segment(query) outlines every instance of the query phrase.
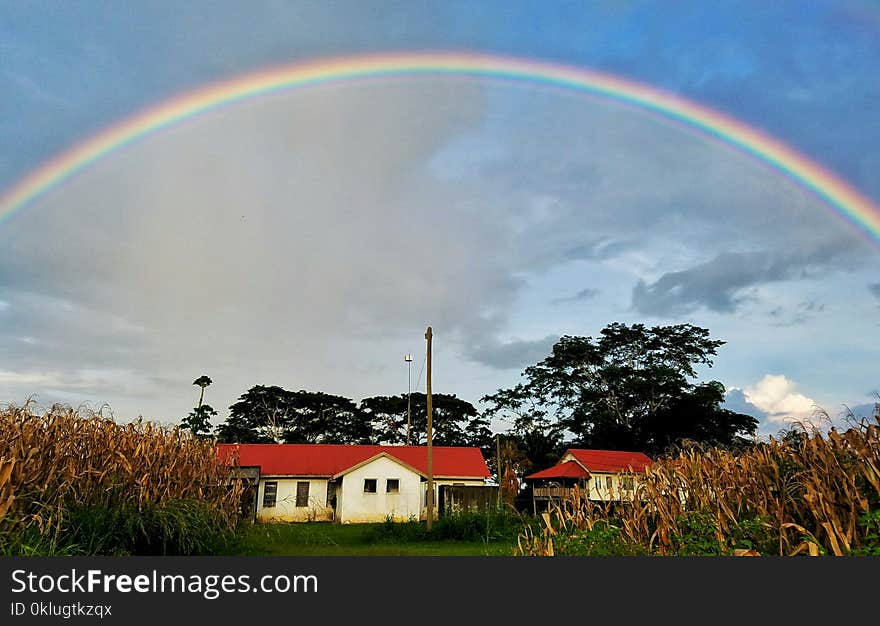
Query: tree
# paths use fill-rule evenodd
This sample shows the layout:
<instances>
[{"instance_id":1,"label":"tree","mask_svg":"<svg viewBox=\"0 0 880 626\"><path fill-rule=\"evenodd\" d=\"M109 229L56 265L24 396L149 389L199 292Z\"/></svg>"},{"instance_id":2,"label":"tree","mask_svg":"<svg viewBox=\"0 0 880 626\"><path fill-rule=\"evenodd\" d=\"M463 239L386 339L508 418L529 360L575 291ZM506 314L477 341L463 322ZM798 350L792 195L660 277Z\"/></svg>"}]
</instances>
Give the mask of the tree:
<instances>
[{"instance_id":1,"label":"tree","mask_svg":"<svg viewBox=\"0 0 880 626\"><path fill-rule=\"evenodd\" d=\"M688 324L647 328L641 324L612 323L602 330L599 337L564 336L554 345L550 356L523 371L524 383L484 398L493 405L489 411L516 411L527 407L525 425L551 419L573 438L572 444L586 447L639 450L657 455L671 445L686 439L725 446L739 444L742 438L756 433L756 418L721 408L725 389L719 381L696 383L696 366L709 366L723 341L710 339L708 330Z\"/></svg>"},{"instance_id":2,"label":"tree","mask_svg":"<svg viewBox=\"0 0 880 626\"><path fill-rule=\"evenodd\" d=\"M229 418L218 428L218 436L221 441L247 443L369 443L372 438L369 421L350 399L318 392L299 391L295 392L275 386L264 386L259 385L251 388L231 406Z\"/></svg>"},{"instance_id":3,"label":"tree","mask_svg":"<svg viewBox=\"0 0 880 626\"><path fill-rule=\"evenodd\" d=\"M563 452L564 428L547 417L547 413L521 384L511 389L502 389L495 393L482 397L480 402L490 404L483 414L485 418L497 418L510 424L510 428L502 437L502 442L516 450L516 474L521 478L528 473L554 465ZM504 445L502 445L502 464L506 466L504 458Z\"/></svg>"},{"instance_id":4,"label":"tree","mask_svg":"<svg viewBox=\"0 0 880 626\"><path fill-rule=\"evenodd\" d=\"M198 385L201 389L198 406L201 407L203 401L204 393L205 388L214 382L206 375L202 375L193 382L193 385Z\"/></svg>"},{"instance_id":5,"label":"tree","mask_svg":"<svg viewBox=\"0 0 880 626\"><path fill-rule=\"evenodd\" d=\"M473 405L453 394L432 394L432 444L443 446L477 446L484 449L484 453L492 447L494 440L486 419L480 416ZM396 396L378 396L362 399L360 408L370 421L375 442L392 445L405 444L406 437L407 394ZM411 393L411 440L414 445L425 445L427 441L427 396L422 393Z\"/></svg>"},{"instance_id":6,"label":"tree","mask_svg":"<svg viewBox=\"0 0 880 626\"><path fill-rule=\"evenodd\" d=\"M181 428L188 429L196 436L202 438L208 438L211 434L211 418L217 416L217 411L207 404L200 404L191 411L181 422Z\"/></svg>"},{"instance_id":7,"label":"tree","mask_svg":"<svg viewBox=\"0 0 880 626\"><path fill-rule=\"evenodd\" d=\"M288 419L287 395L291 393L277 386L268 386L256 385L240 396L237 402L230 406L230 415L217 429L218 440L222 442L253 443L282 443L284 429Z\"/></svg>"},{"instance_id":8,"label":"tree","mask_svg":"<svg viewBox=\"0 0 880 626\"><path fill-rule=\"evenodd\" d=\"M211 384L212 380L205 374L193 381L193 385L198 385L201 389L198 404L181 422L181 427L189 430L198 437L206 438L211 435L211 418L218 414L210 405L203 404L204 394L205 388Z\"/></svg>"},{"instance_id":9,"label":"tree","mask_svg":"<svg viewBox=\"0 0 880 626\"><path fill-rule=\"evenodd\" d=\"M284 440L288 443L366 444L371 442L373 433L368 418L359 410L354 401L344 397L317 392L298 391L290 394L288 398L289 418L284 433Z\"/></svg>"}]
</instances>

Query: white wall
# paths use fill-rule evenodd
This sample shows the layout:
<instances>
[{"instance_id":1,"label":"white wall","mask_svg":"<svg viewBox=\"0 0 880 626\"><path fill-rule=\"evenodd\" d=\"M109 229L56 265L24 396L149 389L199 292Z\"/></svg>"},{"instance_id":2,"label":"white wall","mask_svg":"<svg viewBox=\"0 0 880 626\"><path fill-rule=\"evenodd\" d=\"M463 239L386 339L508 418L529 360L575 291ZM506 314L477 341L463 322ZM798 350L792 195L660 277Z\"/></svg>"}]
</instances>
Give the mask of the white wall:
<instances>
[{"instance_id":1,"label":"white wall","mask_svg":"<svg viewBox=\"0 0 880 626\"><path fill-rule=\"evenodd\" d=\"M257 520L262 521L329 521L333 519L333 509L326 506L327 496L327 479L318 479L306 477L301 478L261 476L260 480L257 504ZM263 502L266 482L278 482L276 502L275 507L263 507ZM296 507L297 482L309 481L309 494L308 507Z\"/></svg>"},{"instance_id":2,"label":"white wall","mask_svg":"<svg viewBox=\"0 0 880 626\"><path fill-rule=\"evenodd\" d=\"M633 479L633 487L636 488L640 479L640 475L630 474L621 474L604 472L594 472L587 468L591 475L590 479L588 483L589 489L589 499L605 501L625 499L632 499L634 496L634 491L622 491L622 478L630 475ZM573 454L567 453L559 461L560 464L568 461L576 460ZM607 486L607 478L611 477L611 490Z\"/></svg>"},{"instance_id":3,"label":"white wall","mask_svg":"<svg viewBox=\"0 0 880 626\"><path fill-rule=\"evenodd\" d=\"M395 520L403 521L418 516L420 508L421 482L420 475L387 457L380 457L344 475L341 482L341 489L337 491L337 519L342 523L361 522L383 522L390 514ZM377 484L376 493L364 493L364 479L375 479ZM386 492L388 478L399 480L399 492L395 494Z\"/></svg>"}]
</instances>

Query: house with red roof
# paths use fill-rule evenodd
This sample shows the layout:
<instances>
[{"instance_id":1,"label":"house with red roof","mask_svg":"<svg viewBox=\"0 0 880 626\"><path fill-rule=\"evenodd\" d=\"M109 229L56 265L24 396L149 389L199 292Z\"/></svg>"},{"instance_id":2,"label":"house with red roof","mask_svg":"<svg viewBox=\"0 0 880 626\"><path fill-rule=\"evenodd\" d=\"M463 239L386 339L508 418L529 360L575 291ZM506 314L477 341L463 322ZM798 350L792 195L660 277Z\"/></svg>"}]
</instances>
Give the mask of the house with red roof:
<instances>
[{"instance_id":1,"label":"house with red roof","mask_svg":"<svg viewBox=\"0 0 880 626\"><path fill-rule=\"evenodd\" d=\"M533 485L533 507L537 513L538 502L544 502L567 497L576 488L590 500L607 502L625 499L632 499L640 476L644 476L646 470L654 462L642 452L587 449L568 449L555 466L523 477Z\"/></svg>"},{"instance_id":2,"label":"house with red roof","mask_svg":"<svg viewBox=\"0 0 880 626\"><path fill-rule=\"evenodd\" d=\"M333 520L344 523L384 521L390 517L397 520L420 519L426 515L428 466L426 446L339 445L323 444L218 444L218 453L223 460L246 470L255 478L255 518L260 521L294 521ZM490 474L480 448L432 446L432 466L435 508L437 501L437 489L442 485L484 485Z\"/></svg>"}]
</instances>

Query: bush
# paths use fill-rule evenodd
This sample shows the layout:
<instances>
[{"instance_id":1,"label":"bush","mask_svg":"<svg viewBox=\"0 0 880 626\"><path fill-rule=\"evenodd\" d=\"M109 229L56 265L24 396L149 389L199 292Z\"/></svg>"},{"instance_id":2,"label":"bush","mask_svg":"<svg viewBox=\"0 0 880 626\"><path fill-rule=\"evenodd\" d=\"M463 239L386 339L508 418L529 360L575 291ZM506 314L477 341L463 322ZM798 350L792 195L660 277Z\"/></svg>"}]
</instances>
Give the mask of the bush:
<instances>
[{"instance_id":1,"label":"bush","mask_svg":"<svg viewBox=\"0 0 880 626\"><path fill-rule=\"evenodd\" d=\"M449 511L433 522L431 532L427 531L426 523L417 521L413 518L405 522L394 521L390 516L381 524L370 529L366 536L367 541L378 543L401 543L431 541L493 542L515 539L522 528L526 518L504 505L483 510Z\"/></svg>"},{"instance_id":2,"label":"bush","mask_svg":"<svg viewBox=\"0 0 880 626\"><path fill-rule=\"evenodd\" d=\"M627 540L622 534L620 528L609 520L599 520L588 529L575 530L567 534L559 535L554 543L555 554L559 556L641 556L650 554L648 549L636 543Z\"/></svg>"},{"instance_id":3,"label":"bush","mask_svg":"<svg viewBox=\"0 0 880 626\"><path fill-rule=\"evenodd\" d=\"M60 543L76 547L85 554L100 555L194 555L215 554L221 551L234 535L221 514L207 503L193 500L173 500L145 507L141 511L119 508L80 507L69 511L64 530L60 535Z\"/></svg>"}]
</instances>

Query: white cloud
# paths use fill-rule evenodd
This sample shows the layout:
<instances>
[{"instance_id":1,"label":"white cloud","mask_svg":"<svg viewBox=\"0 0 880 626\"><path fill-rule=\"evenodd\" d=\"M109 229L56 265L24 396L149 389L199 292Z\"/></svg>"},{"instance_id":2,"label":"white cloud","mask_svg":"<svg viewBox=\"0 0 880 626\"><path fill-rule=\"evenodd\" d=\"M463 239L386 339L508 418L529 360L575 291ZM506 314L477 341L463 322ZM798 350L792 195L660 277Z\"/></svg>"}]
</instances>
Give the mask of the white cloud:
<instances>
[{"instance_id":1,"label":"white cloud","mask_svg":"<svg viewBox=\"0 0 880 626\"><path fill-rule=\"evenodd\" d=\"M744 390L746 400L768 414L768 420L772 422L784 423L792 419L803 421L810 419L817 404L814 400L796 391L796 384L784 375L767 374L762 379L752 386L748 386Z\"/></svg>"}]
</instances>

